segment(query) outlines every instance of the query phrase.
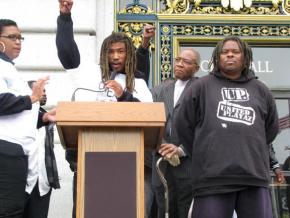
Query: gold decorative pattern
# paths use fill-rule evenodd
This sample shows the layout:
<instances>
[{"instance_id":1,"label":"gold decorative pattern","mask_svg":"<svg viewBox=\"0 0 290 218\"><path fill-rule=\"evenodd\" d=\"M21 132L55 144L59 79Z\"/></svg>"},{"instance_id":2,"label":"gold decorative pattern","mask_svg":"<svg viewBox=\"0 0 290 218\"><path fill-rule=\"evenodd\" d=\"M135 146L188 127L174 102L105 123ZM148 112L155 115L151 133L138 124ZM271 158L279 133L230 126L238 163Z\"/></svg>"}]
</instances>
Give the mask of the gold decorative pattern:
<instances>
[{"instance_id":1,"label":"gold decorative pattern","mask_svg":"<svg viewBox=\"0 0 290 218\"><path fill-rule=\"evenodd\" d=\"M220 6L216 7L199 7L195 8L190 12L193 14L233 14L252 15L281 15L282 13L279 8L271 7L272 8L263 7L259 7L243 8L241 11L237 12L232 9L224 8Z\"/></svg>"},{"instance_id":2,"label":"gold decorative pattern","mask_svg":"<svg viewBox=\"0 0 290 218\"><path fill-rule=\"evenodd\" d=\"M154 12L153 10L148 7L146 8L139 5L133 5L133 6L123 9L119 11L119 14L153 14Z\"/></svg>"},{"instance_id":3,"label":"gold decorative pattern","mask_svg":"<svg viewBox=\"0 0 290 218\"><path fill-rule=\"evenodd\" d=\"M161 46L162 44L161 51L161 79L162 81L166 79L171 77L171 52L171 37L167 35L165 35L161 37ZM165 28L167 28L166 26Z\"/></svg>"},{"instance_id":4,"label":"gold decorative pattern","mask_svg":"<svg viewBox=\"0 0 290 218\"><path fill-rule=\"evenodd\" d=\"M160 65L161 73L161 79L162 81L166 79L171 77L171 72L172 68L171 63L171 58L172 50L171 52L172 47L171 34L171 29L170 25L162 25L160 28L161 32L161 36L162 35L160 40L162 45L160 50L161 66Z\"/></svg>"},{"instance_id":5,"label":"gold decorative pattern","mask_svg":"<svg viewBox=\"0 0 290 218\"><path fill-rule=\"evenodd\" d=\"M281 5L282 0L272 0L272 3L275 8L278 8L279 6L280 3Z\"/></svg>"},{"instance_id":6,"label":"gold decorative pattern","mask_svg":"<svg viewBox=\"0 0 290 218\"><path fill-rule=\"evenodd\" d=\"M160 11L161 14L241 14L264 15L279 15L283 14L280 6L281 6L282 1L286 2L286 7L289 11L289 0L260 0L253 1L253 5L252 3L251 7L249 3L244 2L249 0L242 0L242 5L240 9L233 9L230 3L228 6L223 7L222 0L218 0L209 2L205 2L201 7L202 0L164 0L163 3L166 9ZM245 6L244 4L249 5Z\"/></svg>"},{"instance_id":7,"label":"gold decorative pattern","mask_svg":"<svg viewBox=\"0 0 290 218\"><path fill-rule=\"evenodd\" d=\"M154 85L157 81L164 80L172 76L172 62L176 40L184 37L193 38L197 38L201 41L205 41L210 38L219 40L222 37L230 35L242 36L251 40L265 39L265 44L269 43L269 40L277 39L283 41L290 37L290 27L288 14L290 16L290 0L240 0L240 4L243 1L242 7L234 9L231 4L231 0L162 0L152 1L149 6L156 11L151 10L148 6L141 3L146 1L130 0L125 9L117 11L117 23L116 27L118 31L125 32L128 36L132 38L135 47L139 47L142 41L143 25L148 21L152 23L156 26L156 34L159 40L151 43L150 47L153 48L157 47L156 52L152 54L152 70L156 73L152 77ZM229 5L224 3L230 2ZM239 2L235 2L240 5Z\"/></svg>"},{"instance_id":8,"label":"gold decorative pattern","mask_svg":"<svg viewBox=\"0 0 290 218\"><path fill-rule=\"evenodd\" d=\"M219 25L172 25L173 33L174 36L180 35L184 36L190 35L195 36L199 35L208 36L225 36L229 35L248 36L273 36L286 37L290 37L290 26L272 26L250 25L223 25L225 26Z\"/></svg>"},{"instance_id":9,"label":"gold decorative pattern","mask_svg":"<svg viewBox=\"0 0 290 218\"><path fill-rule=\"evenodd\" d=\"M282 5L282 6L284 13L287 13L285 14L290 15L290 0L283 0Z\"/></svg>"},{"instance_id":10,"label":"gold decorative pattern","mask_svg":"<svg viewBox=\"0 0 290 218\"><path fill-rule=\"evenodd\" d=\"M125 32L132 40L135 47L137 48L141 45L142 41L142 39L143 27L145 23L135 22L131 22L133 23L118 23L118 31L121 32ZM155 47L153 42L151 42L150 45L150 49L152 49ZM154 24L152 23L148 23L152 25Z\"/></svg>"},{"instance_id":11,"label":"gold decorative pattern","mask_svg":"<svg viewBox=\"0 0 290 218\"><path fill-rule=\"evenodd\" d=\"M166 10L160 13L177 14L183 14L188 12L189 11L190 1L188 0L166 0Z\"/></svg>"}]
</instances>

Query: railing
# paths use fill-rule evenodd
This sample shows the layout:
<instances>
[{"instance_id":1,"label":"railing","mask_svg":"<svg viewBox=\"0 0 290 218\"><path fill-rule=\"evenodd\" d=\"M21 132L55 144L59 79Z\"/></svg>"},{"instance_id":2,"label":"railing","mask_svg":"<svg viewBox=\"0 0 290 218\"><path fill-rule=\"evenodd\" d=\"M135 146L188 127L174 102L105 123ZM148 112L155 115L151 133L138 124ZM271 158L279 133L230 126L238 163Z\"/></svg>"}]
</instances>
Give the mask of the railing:
<instances>
[{"instance_id":1,"label":"railing","mask_svg":"<svg viewBox=\"0 0 290 218\"><path fill-rule=\"evenodd\" d=\"M272 200L273 212L273 218L290 218L290 171L283 171L285 176L286 182L282 184L277 183L277 182L273 173L271 173L271 179L270 188Z\"/></svg>"}]
</instances>

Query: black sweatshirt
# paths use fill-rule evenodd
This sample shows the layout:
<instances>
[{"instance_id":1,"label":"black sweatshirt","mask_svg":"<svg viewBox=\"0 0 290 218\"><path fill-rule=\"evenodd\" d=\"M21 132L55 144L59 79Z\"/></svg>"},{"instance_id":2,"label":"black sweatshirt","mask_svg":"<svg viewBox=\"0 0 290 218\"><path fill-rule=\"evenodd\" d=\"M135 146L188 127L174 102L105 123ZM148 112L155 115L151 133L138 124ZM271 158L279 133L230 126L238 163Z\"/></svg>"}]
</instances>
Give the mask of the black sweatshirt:
<instances>
[{"instance_id":1,"label":"black sweatshirt","mask_svg":"<svg viewBox=\"0 0 290 218\"><path fill-rule=\"evenodd\" d=\"M216 72L202 78L193 83L179 109L176 117L177 131L182 143L192 156L193 178L193 187L195 196L199 196L207 194L224 193L233 190L241 189L248 186L254 186L267 187L269 180L269 145L275 138L278 132L278 117L275 102L269 90L263 83L256 79L252 73L237 80L230 80L224 77L218 72Z\"/></svg>"},{"instance_id":2,"label":"black sweatshirt","mask_svg":"<svg viewBox=\"0 0 290 218\"><path fill-rule=\"evenodd\" d=\"M58 56L61 63L65 69L73 69L78 67L80 63L80 55L78 47L74 39L73 30L73 22L71 18L71 14L62 14L58 17L57 22L56 44L57 48L58 54Z\"/></svg>"}]
</instances>

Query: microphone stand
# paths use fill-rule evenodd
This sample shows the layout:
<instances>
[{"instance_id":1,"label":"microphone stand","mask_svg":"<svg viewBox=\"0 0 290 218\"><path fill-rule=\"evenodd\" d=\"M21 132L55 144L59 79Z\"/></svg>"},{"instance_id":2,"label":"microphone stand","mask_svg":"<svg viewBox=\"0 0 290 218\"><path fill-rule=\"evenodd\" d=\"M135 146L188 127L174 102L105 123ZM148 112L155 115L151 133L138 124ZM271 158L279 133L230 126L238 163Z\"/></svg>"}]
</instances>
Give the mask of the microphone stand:
<instances>
[{"instance_id":1,"label":"microphone stand","mask_svg":"<svg viewBox=\"0 0 290 218\"><path fill-rule=\"evenodd\" d=\"M72 102L76 101L75 100L75 96L77 91L79 90L83 90L97 93L101 93L104 91L102 90L95 90L86 88L78 87L80 88L76 88L73 93L71 99Z\"/></svg>"}]
</instances>

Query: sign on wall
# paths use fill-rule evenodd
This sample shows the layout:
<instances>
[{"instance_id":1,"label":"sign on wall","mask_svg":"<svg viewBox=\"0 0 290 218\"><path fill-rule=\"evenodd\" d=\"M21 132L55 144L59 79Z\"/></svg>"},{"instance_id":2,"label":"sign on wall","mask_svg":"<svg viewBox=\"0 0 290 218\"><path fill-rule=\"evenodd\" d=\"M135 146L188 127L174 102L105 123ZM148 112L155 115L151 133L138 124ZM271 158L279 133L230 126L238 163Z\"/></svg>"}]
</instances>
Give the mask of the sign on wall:
<instances>
[{"instance_id":1,"label":"sign on wall","mask_svg":"<svg viewBox=\"0 0 290 218\"><path fill-rule=\"evenodd\" d=\"M264 82L268 87L273 88L290 88L290 63L289 59L290 55L290 49L286 47L262 47L252 46L253 56L253 61L252 68L258 78ZM195 49L199 52L201 56L201 60L200 69L196 76L201 76L205 75L209 72L208 65L211 58L212 52L215 46L200 46L180 45L180 49L182 49L191 47Z\"/></svg>"}]
</instances>

